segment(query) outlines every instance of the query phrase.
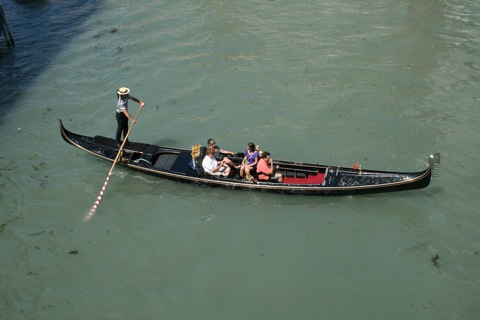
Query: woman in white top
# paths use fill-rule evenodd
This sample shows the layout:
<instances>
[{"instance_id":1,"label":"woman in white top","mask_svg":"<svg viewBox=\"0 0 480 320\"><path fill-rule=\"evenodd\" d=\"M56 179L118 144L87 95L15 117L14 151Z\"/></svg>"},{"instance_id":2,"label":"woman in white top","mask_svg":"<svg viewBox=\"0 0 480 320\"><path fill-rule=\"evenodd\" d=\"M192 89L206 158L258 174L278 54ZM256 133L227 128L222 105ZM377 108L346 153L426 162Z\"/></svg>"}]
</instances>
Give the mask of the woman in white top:
<instances>
[{"instance_id":1,"label":"woman in white top","mask_svg":"<svg viewBox=\"0 0 480 320\"><path fill-rule=\"evenodd\" d=\"M128 122L129 118L133 123L137 122L131 116L128 112L128 100L130 99L140 104L141 109L145 104L145 103L130 95L129 96L130 88L122 87L117 90L117 100L116 115L117 123L116 140L117 146L121 147L121 136L123 131L123 137L127 136L128 128Z\"/></svg>"}]
</instances>

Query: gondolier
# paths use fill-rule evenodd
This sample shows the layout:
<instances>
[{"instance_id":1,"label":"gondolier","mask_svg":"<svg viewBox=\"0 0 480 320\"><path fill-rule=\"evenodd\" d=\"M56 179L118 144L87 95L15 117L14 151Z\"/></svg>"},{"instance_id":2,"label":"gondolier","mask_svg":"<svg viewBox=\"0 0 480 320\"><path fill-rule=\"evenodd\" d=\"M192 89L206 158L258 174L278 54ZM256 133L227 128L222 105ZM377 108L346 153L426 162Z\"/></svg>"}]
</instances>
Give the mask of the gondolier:
<instances>
[{"instance_id":1,"label":"gondolier","mask_svg":"<svg viewBox=\"0 0 480 320\"><path fill-rule=\"evenodd\" d=\"M130 99L140 104L141 109L145 104L145 103L134 97L130 95L130 89L126 87L120 87L117 91L117 96L116 117L117 121L116 142L117 146L121 146L121 136L123 131L123 137L127 136L128 128L128 120L132 121L132 123L135 123L135 119L128 113L128 100Z\"/></svg>"}]
</instances>

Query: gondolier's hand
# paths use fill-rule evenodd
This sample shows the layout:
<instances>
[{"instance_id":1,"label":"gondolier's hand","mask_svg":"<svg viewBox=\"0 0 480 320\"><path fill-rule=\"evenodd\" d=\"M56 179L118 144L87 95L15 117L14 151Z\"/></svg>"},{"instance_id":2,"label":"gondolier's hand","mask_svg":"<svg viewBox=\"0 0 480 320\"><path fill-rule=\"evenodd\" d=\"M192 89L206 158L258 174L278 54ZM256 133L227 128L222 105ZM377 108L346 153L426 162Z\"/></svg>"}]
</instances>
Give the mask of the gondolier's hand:
<instances>
[{"instance_id":1,"label":"gondolier's hand","mask_svg":"<svg viewBox=\"0 0 480 320\"><path fill-rule=\"evenodd\" d=\"M145 104L143 101L140 101L140 108L143 108Z\"/></svg>"}]
</instances>

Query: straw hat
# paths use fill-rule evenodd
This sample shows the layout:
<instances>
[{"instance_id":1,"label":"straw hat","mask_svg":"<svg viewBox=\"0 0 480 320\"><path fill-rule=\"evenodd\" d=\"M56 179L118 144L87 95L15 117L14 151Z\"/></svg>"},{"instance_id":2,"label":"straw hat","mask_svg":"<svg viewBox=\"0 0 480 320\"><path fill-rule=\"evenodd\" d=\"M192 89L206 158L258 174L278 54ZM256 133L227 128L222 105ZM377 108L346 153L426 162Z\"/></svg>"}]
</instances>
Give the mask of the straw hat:
<instances>
[{"instance_id":1,"label":"straw hat","mask_svg":"<svg viewBox=\"0 0 480 320\"><path fill-rule=\"evenodd\" d=\"M130 89L126 87L121 87L117 90L117 94L121 95L125 95L129 93L130 91Z\"/></svg>"}]
</instances>

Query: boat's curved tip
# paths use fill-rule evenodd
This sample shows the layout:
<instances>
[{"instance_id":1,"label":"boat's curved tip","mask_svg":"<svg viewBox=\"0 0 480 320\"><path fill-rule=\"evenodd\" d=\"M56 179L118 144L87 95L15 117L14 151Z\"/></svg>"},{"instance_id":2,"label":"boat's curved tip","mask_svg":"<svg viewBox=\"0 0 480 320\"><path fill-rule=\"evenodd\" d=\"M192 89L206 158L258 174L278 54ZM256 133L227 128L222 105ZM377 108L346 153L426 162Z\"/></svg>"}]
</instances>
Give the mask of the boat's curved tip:
<instances>
[{"instance_id":1,"label":"boat's curved tip","mask_svg":"<svg viewBox=\"0 0 480 320\"><path fill-rule=\"evenodd\" d=\"M440 153L436 152L438 153L435 153L431 154L428 161L429 161L429 167L430 167L432 171L432 175L435 177L438 177L439 175L440 161Z\"/></svg>"}]
</instances>

